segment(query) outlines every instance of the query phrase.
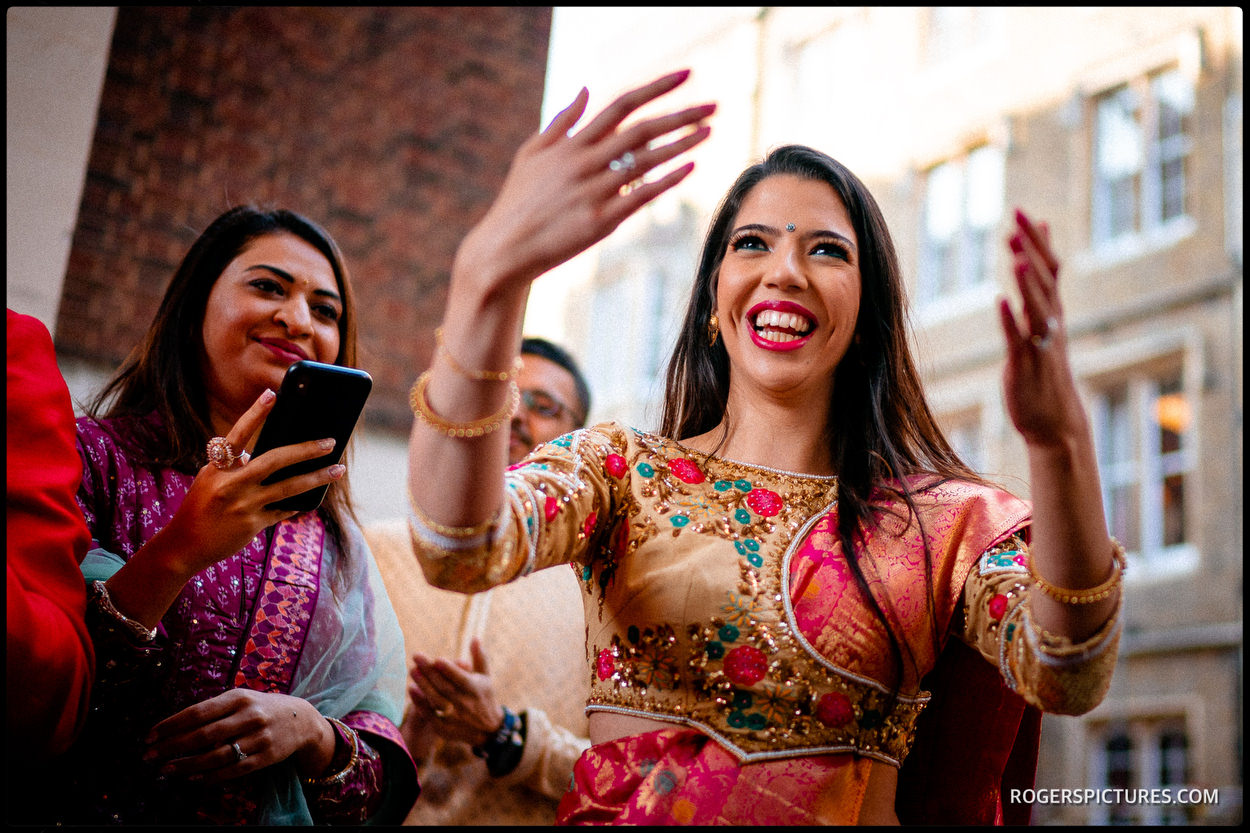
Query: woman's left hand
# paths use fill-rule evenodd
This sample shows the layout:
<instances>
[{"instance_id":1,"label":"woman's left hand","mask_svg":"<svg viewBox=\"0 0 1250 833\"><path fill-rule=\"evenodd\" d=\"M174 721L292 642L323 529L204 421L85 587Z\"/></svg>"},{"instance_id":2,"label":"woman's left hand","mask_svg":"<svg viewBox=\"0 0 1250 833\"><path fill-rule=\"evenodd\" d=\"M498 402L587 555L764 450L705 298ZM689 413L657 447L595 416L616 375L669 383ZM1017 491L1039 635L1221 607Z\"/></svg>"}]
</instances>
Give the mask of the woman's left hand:
<instances>
[{"instance_id":1,"label":"woman's left hand","mask_svg":"<svg viewBox=\"0 0 1250 833\"><path fill-rule=\"evenodd\" d=\"M1057 283L1060 264L1051 247L1049 228L1045 223L1034 224L1019 208L1015 213L1016 230L1009 238L1013 270L1023 303L1022 315L1017 320L1007 299L1000 300L1000 317L1005 335L1007 352L1004 379L1005 404L1015 426L1030 446L1045 447L1059 445L1088 430L1067 355L1066 334Z\"/></svg>"},{"instance_id":2,"label":"woman's left hand","mask_svg":"<svg viewBox=\"0 0 1250 833\"><path fill-rule=\"evenodd\" d=\"M333 757L335 733L329 724L307 700L283 694L242 689L234 689L189 707L157 724L146 738L150 748L143 758L162 766L162 774L187 777L212 783L236 778L297 756L296 763L303 775L318 775Z\"/></svg>"}]
</instances>

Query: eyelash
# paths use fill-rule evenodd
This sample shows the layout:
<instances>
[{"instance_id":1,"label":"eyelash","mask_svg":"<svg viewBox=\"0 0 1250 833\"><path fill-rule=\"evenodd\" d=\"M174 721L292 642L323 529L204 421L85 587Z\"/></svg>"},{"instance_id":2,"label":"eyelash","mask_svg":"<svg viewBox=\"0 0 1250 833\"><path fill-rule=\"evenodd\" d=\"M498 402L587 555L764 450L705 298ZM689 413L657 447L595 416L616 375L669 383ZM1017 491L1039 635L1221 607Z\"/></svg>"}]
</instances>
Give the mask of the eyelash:
<instances>
[{"instance_id":1,"label":"eyelash","mask_svg":"<svg viewBox=\"0 0 1250 833\"><path fill-rule=\"evenodd\" d=\"M812 252L815 253L824 248L833 249L833 255L843 260L849 260L849 250L839 242L831 240L817 242L813 247ZM731 239L728 247L735 252L741 250L747 242L754 241L766 250L767 246L759 235L748 232Z\"/></svg>"},{"instance_id":2,"label":"eyelash","mask_svg":"<svg viewBox=\"0 0 1250 833\"><path fill-rule=\"evenodd\" d=\"M251 282L252 286L265 293L283 293L283 286L275 280L264 278L260 278ZM312 307L313 311L323 318L333 323L337 323L340 318L340 311L332 305L326 304L319 304Z\"/></svg>"}]
</instances>

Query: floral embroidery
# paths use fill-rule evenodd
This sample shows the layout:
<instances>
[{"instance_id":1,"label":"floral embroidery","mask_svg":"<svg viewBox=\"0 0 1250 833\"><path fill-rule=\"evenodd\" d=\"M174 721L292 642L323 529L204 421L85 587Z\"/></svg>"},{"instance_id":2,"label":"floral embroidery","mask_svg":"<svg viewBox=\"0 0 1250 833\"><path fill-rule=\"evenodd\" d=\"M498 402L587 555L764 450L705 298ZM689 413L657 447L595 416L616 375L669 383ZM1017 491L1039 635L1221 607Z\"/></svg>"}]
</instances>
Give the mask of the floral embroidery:
<instances>
[{"instance_id":1,"label":"floral embroidery","mask_svg":"<svg viewBox=\"0 0 1250 833\"><path fill-rule=\"evenodd\" d=\"M724 668L726 676L735 683L743 685L753 685L763 679L767 671L768 662L767 658L761 650L753 646L743 645L733 649L726 654L724 661Z\"/></svg>"},{"instance_id":2,"label":"floral embroidery","mask_svg":"<svg viewBox=\"0 0 1250 833\"><path fill-rule=\"evenodd\" d=\"M609 474L618 479L624 476L628 469L625 458L619 454L614 453L608 455L604 462L604 468Z\"/></svg>"},{"instance_id":3,"label":"floral embroidery","mask_svg":"<svg viewBox=\"0 0 1250 833\"><path fill-rule=\"evenodd\" d=\"M830 692L825 694L819 699L816 709L816 716L819 721L827 726L838 727L844 726L852 721L854 716L853 709L850 699L843 692Z\"/></svg>"},{"instance_id":4,"label":"floral embroidery","mask_svg":"<svg viewBox=\"0 0 1250 833\"><path fill-rule=\"evenodd\" d=\"M778 514L784 505L782 498L775 492L765 489L752 489L746 499L747 505L761 517L772 517Z\"/></svg>"},{"instance_id":5,"label":"floral embroidery","mask_svg":"<svg viewBox=\"0 0 1250 833\"><path fill-rule=\"evenodd\" d=\"M741 627L746 627L750 625L757 610L757 602L752 598L742 594L731 592L728 596L728 601L721 609L725 615L727 621Z\"/></svg>"},{"instance_id":6,"label":"floral embroidery","mask_svg":"<svg viewBox=\"0 0 1250 833\"><path fill-rule=\"evenodd\" d=\"M616 658L614 649L604 649L599 652L596 667L597 675L600 680L606 680L614 675L616 670L615 665Z\"/></svg>"},{"instance_id":7,"label":"floral embroidery","mask_svg":"<svg viewBox=\"0 0 1250 833\"><path fill-rule=\"evenodd\" d=\"M655 474L655 469L650 465L646 463L641 463L636 466L636 469L641 476L645 478L652 478Z\"/></svg>"},{"instance_id":8,"label":"floral embroidery","mask_svg":"<svg viewBox=\"0 0 1250 833\"><path fill-rule=\"evenodd\" d=\"M592 533L595 527L597 520L597 513L591 512L584 521L582 528L582 535L585 537L589 537Z\"/></svg>"},{"instance_id":9,"label":"floral embroidery","mask_svg":"<svg viewBox=\"0 0 1250 833\"><path fill-rule=\"evenodd\" d=\"M1006 571L1014 571L1018 572L1027 570L1025 552L1013 549L1002 551L988 552L981 556L979 563L979 574L984 576L992 573Z\"/></svg>"},{"instance_id":10,"label":"floral embroidery","mask_svg":"<svg viewBox=\"0 0 1250 833\"><path fill-rule=\"evenodd\" d=\"M557 498L553 496L547 496L545 500L544 509L545 518L548 522L552 521L560 510L560 504Z\"/></svg>"},{"instance_id":11,"label":"floral embroidery","mask_svg":"<svg viewBox=\"0 0 1250 833\"><path fill-rule=\"evenodd\" d=\"M685 458L677 458L669 461L669 469L678 479L685 483L693 485L704 482L705 476L693 461Z\"/></svg>"},{"instance_id":12,"label":"floral embroidery","mask_svg":"<svg viewBox=\"0 0 1250 833\"><path fill-rule=\"evenodd\" d=\"M996 621L1001 620L1007 609L1008 603L1008 597L1001 593L993 596L988 603L988 610L990 617Z\"/></svg>"}]
</instances>

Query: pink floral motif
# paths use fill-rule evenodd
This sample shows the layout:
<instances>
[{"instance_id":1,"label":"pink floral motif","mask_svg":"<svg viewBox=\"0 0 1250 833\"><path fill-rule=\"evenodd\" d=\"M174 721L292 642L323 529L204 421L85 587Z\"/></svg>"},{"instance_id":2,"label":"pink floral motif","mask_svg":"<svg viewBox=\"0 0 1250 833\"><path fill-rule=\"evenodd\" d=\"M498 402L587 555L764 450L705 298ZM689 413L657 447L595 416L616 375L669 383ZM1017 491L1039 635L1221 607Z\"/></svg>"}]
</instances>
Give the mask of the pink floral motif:
<instances>
[{"instance_id":1,"label":"pink floral motif","mask_svg":"<svg viewBox=\"0 0 1250 833\"><path fill-rule=\"evenodd\" d=\"M996 621L1000 620L1006 611L1008 603L1008 599L1006 595L1000 593L995 595L988 603L988 611L991 618Z\"/></svg>"},{"instance_id":2,"label":"pink floral motif","mask_svg":"<svg viewBox=\"0 0 1250 833\"><path fill-rule=\"evenodd\" d=\"M747 496L747 505L757 514L763 517L771 517L777 515L785 503L779 494L766 489L755 488Z\"/></svg>"},{"instance_id":3,"label":"pink floral motif","mask_svg":"<svg viewBox=\"0 0 1250 833\"><path fill-rule=\"evenodd\" d=\"M626 472L628 467L625 458L618 454L613 453L608 455L604 463L605 470L614 477L620 479Z\"/></svg>"},{"instance_id":4,"label":"pink floral motif","mask_svg":"<svg viewBox=\"0 0 1250 833\"><path fill-rule=\"evenodd\" d=\"M847 696L840 692L830 692L821 697L816 707L816 718L827 726L838 727L845 725L853 719L854 715L852 704Z\"/></svg>"},{"instance_id":5,"label":"pink floral motif","mask_svg":"<svg viewBox=\"0 0 1250 833\"><path fill-rule=\"evenodd\" d=\"M605 680L612 676L615 672L615 656L612 649L603 649L598 654L596 667L597 675L600 680Z\"/></svg>"},{"instance_id":6,"label":"pink floral motif","mask_svg":"<svg viewBox=\"0 0 1250 833\"><path fill-rule=\"evenodd\" d=\"M560 505L558 499L553 496L547 496L545 502L545 517L548 522L552 521L560 510Z\"/></svg>"},{"instance_id":7,"label":"pink floral motif","mask_svg":"<svg viewBox=\"0 0 1250 833\"><path fill-rule=\"evenodd\" d=\"M1024 552L1019 552L1014 556L1013 560L1017 565L1022 566L1026 566L1026 556Z\"/></svg>"},{"instance_id":8,"label":"pink floral motif","mask_svg":"<svg viewBox=\"0 0 1250 833\"><path fill-rule=\"evenodd\" d=\"M677 458L669 462L669 470L680 480L688 484L696 484L704 482L705 476L694 462L685 458Z\"/></svg>"},{"instance_id":9,"label":"pink floral motif","mask_svg":"<svg viewBox=\"0 0 1250 833\"><path fill-rule=\"evenodd\" d=\"M582 532L584 536L589 537L592 533L595 527L597 520L597 513L591 512L583 524Z\"/></svg>"},{"instance_id":10,"label":"pink floral motif","mask_svg":"<svg viewBox=\"0 0 1250 833\"><path fill-rule=\"evenodd\" d=\"M724 662L724 671L731 681L740 685L752 685L763 679L766 673L768 664L767 658L761 650L753 646L743 645L734 648L725 655Z\"/></svg>"}]
</instances>

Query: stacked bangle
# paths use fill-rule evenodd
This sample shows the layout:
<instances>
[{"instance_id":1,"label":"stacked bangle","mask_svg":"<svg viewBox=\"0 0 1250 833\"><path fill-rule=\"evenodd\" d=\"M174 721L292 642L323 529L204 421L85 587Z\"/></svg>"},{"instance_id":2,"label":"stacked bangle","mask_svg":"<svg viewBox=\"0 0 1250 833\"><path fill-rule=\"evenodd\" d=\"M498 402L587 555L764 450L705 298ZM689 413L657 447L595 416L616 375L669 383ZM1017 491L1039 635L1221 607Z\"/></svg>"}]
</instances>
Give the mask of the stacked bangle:
<instances>
[{"instance_id":1,"label":"stacked bangle","mask_svg":"<svg viewBox=\"0 0 1250 833\"><path fill-rule=\"evenodd\" d=\"M1037 573L1031 558L1028 561L1028 567L1031 578L1039 590L1048 596L1063 604L1081 605L1094 603L1107 599L1121 582L1127 566L1124 546L1116 539L1111 537L1113 560L1112 573L1106 581L1094 587L1081 590L1071 590L1058 587L1048 582Z\"/></svg>"},{"instance_id":2,"label":"stacked bangle","mask_svg":"<svg viewBox=\"0 0 1250 833\"><path fill-rule=\"evenodd\" d=\"M317 778L304 778L304 783L309 786L320 787L328 786L342 782L356 765L359 758L359 736L356 731L339 720L331 717L324 717L336 730L336 738L341 736L351 744L349 760L346 765L338 772L328 776Z\"/></svg>"},{"instance_id":3,"label":"stacked bangle","mask_svg":"<svg viewBox=\"0 0 1250 833\"><path fill-rule=\"evenodd\" d=\"M424 422L440 433L452 438L475 438L485 436L494 432L506 425L518 408L520 401L520 392L515 380L509 382L510 392L508 403L500 411L478 420L462 423L455 423L444 419L434 412L429 404L426 392L430 378L430 370L421 374L411 390L409 400L413 413Z\"/></svg>"},{"instance_id":4,"label":"stacked bangle","mask_svg":"<svg viewBox=\"0 0 1250 833\"><path fill-rule=\"evenodd\" d=\"M526 731L526 724L524 711L519 717L504 705L504 718L499 728L484 744L472 748L473 754L485 760L488 771L493 777L501 777L513 771L519 763L523 755Z\"/></svg>"},{"instance_id":5,"label":"stacked bangle","mask_svg":"<svg viewBox=\"0 0 1250 833\"><path fill-rule=\"evenodd\" d=\"M437 354L443 356L452 370L465 377L475 381L510 381L515 379L522 366L522 357L517 356L511 369L506 371L474 370L464 368L450 353L445 346L443 335L443 329L440 325L435 331Z\"/></svg>"},{"instance_id":6,"label":"stacked bangle","mask_svg":"<svg viewBox=\"0 0 1250 833\"><path fill-rule=\"evenodd\" d=\"M439 523L430 518L410 497L410 507L416 519L421 525L438 534L446 537L458 539L466 539L480 536L496 525L499 513L495 513L492 517L478 524L471 526L452 526Z\"/></svg>"}]
</instances>

